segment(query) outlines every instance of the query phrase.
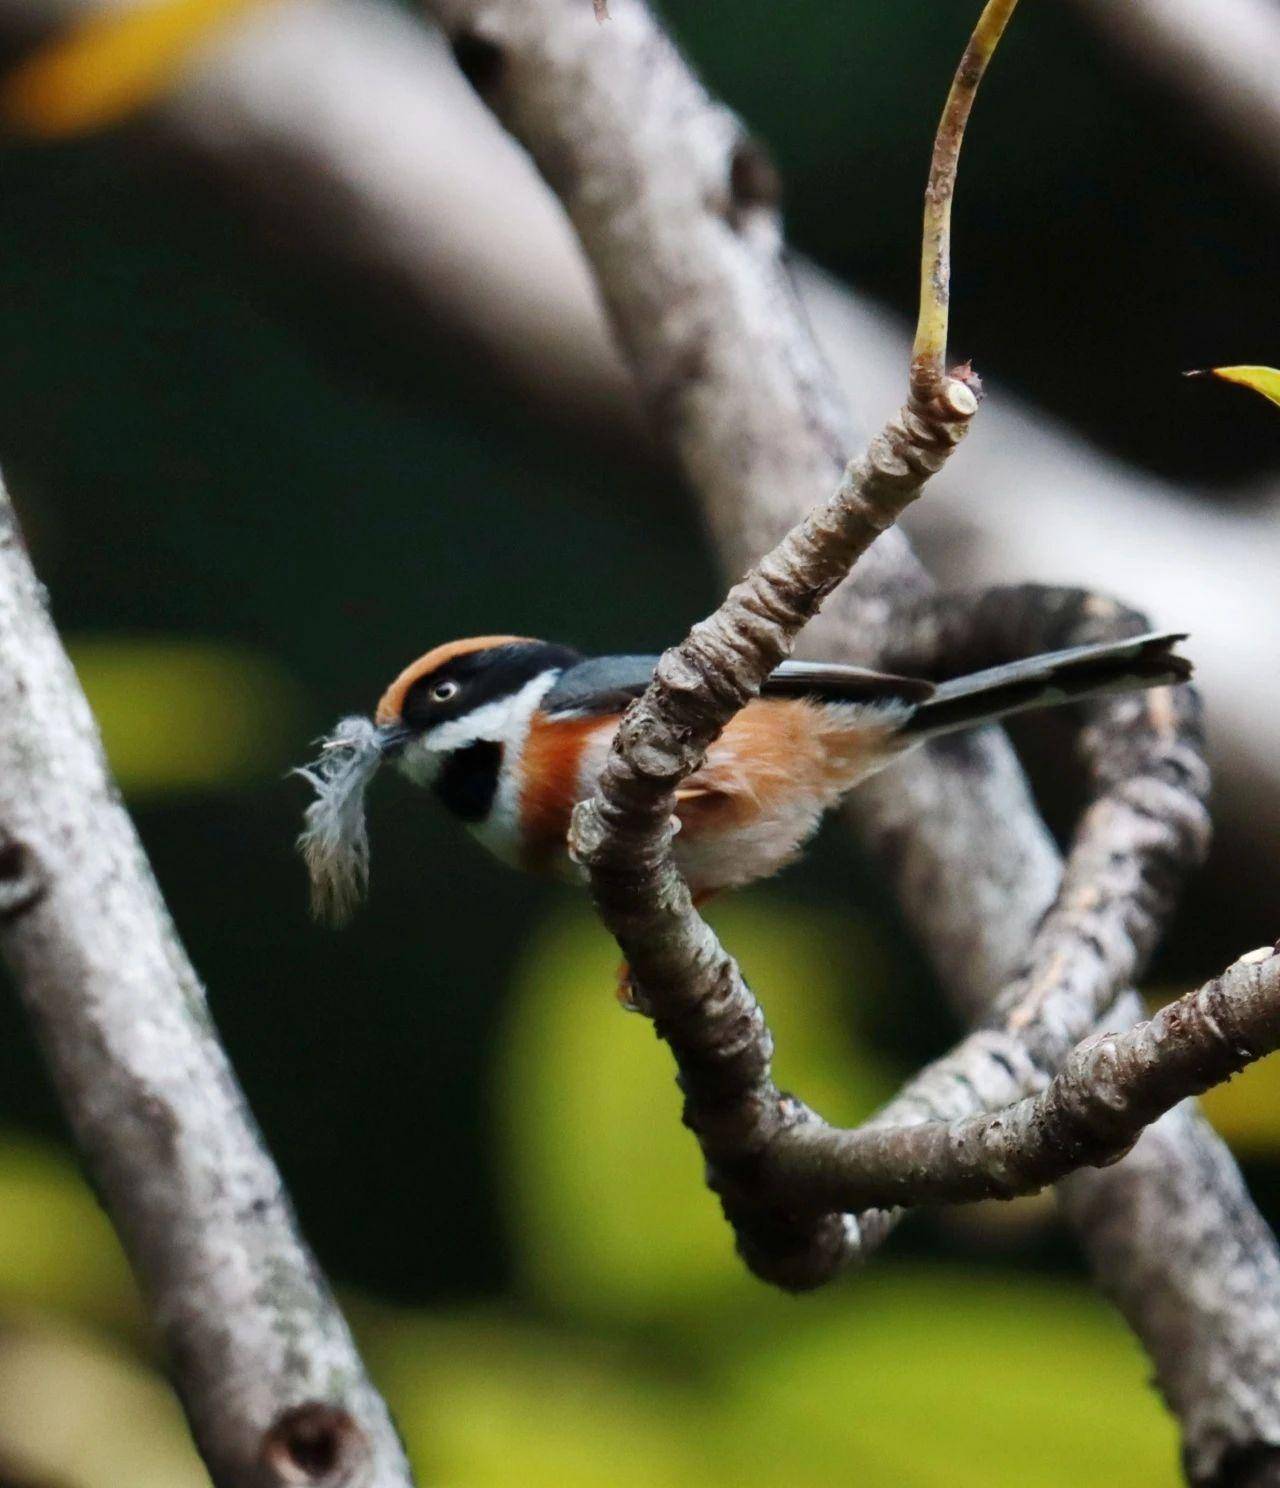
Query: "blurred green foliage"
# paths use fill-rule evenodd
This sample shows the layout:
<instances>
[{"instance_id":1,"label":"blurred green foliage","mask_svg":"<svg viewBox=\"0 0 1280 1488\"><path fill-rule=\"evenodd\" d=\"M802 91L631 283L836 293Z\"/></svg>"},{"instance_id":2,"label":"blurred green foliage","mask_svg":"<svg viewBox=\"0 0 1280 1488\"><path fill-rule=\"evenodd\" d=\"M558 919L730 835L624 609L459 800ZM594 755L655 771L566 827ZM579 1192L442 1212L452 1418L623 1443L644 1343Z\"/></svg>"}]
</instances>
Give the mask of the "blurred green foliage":
<instances>
[{"instance_id":1,"label":"blurred green foliage","mask_svg":"<svg viewBox=\"0 0 1280 1488\"><path fill-rule=\"evenodd\" d=\"M305 792L283 775L338 714L367 706L405 660L450 635L510 629L599 649L655 649L715 600L714 568L675 479L620 450L545 426L373 286L261 234L212 183L126 129L111 136L0 155L0 461L168 900L210 991L215 1016L321 1259L353 1295L365 1342L429 1482L456 1485L863 1484L1157 1484L1174 1481L1174 1443L1130 1340L1038 1209L1015 1205L914 1220L874 1269L803 1301L773 1296L744 1275L700 1174L664 1049L611 999L615 953L575 893L501 872L407 789L382 781L373 801L374 897L362 920L340 937L310 926L292 842ZM1121 70L1061 5L1022 13L974 121L957 212L956 347L1113 447L1184 477L1228 478L1273 467L1280 434L1268 411L1201 391L1184 404L1180 368L1266 354L1280 339L1280 312L1257 272L1277 207L1182 107ZM61 1125L24 1023L6 986L0 1007L0 1463L69 1488L182 1488L201 1479L146 1354L135 1294L107 1227L59 1147ZM796 245L908 309L927 141L970 9L803 0L669 0L676 31L710 79L778 153ZM876 875L837 832L779 885L727 903L715 918L771 1012L782 1079L832 1119L855 1120L955 1033ZM1268 1062L1210 1098L1210 1111L1250 1156L1257 1192L1274 1188L1279 1075ZM1187 921L1159 973L1177 991L1259 937L1224 917ZM57 1395L67 1430L31 1433L37 1402ZM1051 345L1026 335L1030 305L1048 306Z\"/></svg>"},{"instance_id":2,"label":"blurred green foliage","mask_svg":"<svg viewBox=\"0 0 1280 1488\"><path fill-rule=\"evenodd\" d=\"M255 780L265 759L281 753L296 742L305 713L301 692L282 669L266 657L238 648L197 641L110 636L89 638L68 636L67 649L100 726L115 778L131 800Z\"/></svg>"}]
</instances>

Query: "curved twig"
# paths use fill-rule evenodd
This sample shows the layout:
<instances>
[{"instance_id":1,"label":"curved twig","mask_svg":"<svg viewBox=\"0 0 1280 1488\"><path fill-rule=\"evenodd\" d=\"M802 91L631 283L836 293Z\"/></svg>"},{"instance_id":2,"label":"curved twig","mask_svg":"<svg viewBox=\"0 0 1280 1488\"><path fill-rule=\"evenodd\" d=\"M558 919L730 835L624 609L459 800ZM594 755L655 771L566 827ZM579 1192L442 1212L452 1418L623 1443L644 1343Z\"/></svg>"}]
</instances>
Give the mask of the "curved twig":
<instances>
[{"instance_id":1,"label":"curved twig","mask_svg":"<svg viewBox=\"0 0 1280 1488\"><path fill-rule=\"evenodd\" d=\"M911 361L911 383L916 393L927 398L945 376L950 294L951 238L951 211L961 146L978 87L1017 4L1017 0L988 0L966 47L949 92L936 133L925 199L922 236L919 314Z\"/></svg>"},{"instance_id":2,"label":"curved twig","mask_svg":"<svg viewBox=\"0 0 1280 1488\"><path fill-rule=\"evenodd\" d=\"M965 381L937 373L928 358L911 369L911 397L901 413L848 468L833 498L813 511L732 590L719 610L661 658L651 687L624 717L594 798L576 808L571 839L573 854L588 867L596 908L621 945L680 1067L689 1121L714 1172L748 1164L792 1117L769 1078L770 1039L763 1018L735 967L693 907L668 852L675 789L701 765L707 747L789 651L801 629L862 554L921 492L966 431L979 401ZM724 1201L744 1254L758 1271L787 1285L810 1285L830 1275L843 1257L846 1222L837 1215L809 1217L792 1226L770 1200ZM934 202L950 202L963 128L981 71L968 50L940 128L929 189ZM936 338L939 363L946 344L947 305L935 290L949 278L946 234L941 231L923 263L929 285L922 292L922 344ZM1012 10L1012 2L990 5L979 25L984 58L999 38L991 15Z\"/></svg>"}]
</instances>

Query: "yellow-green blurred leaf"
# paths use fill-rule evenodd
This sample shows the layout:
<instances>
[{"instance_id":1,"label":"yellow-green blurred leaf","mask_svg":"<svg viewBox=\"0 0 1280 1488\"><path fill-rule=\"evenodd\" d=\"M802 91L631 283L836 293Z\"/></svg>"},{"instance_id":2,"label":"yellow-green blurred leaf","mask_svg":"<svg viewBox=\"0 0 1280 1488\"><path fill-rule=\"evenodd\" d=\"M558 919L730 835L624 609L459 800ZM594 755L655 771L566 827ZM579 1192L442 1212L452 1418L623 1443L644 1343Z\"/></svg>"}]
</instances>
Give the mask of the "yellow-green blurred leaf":
<instances>
[{"instance_id":1,"label":"yellow-green blurred leaf","mask_svg":"<svg viewBox=\"0 0 1280 1488\"><path fill-rule=\"evenodd\" d=\"M396 1322L364 1346L390 1404L421 1482L460 1488L658 1488L680 1488L717 1481L705 1443L699 1396L678 1379L665 1381L635 1363L621 1346L560 1336L493 1314L459 1318L428 1316Z\"/></svg>"},{"instance_id":2,"label":"yellow-green blurred leaf","mask_svg":"<svg viewBox=\"0 0 1280 1488\"><path fill-rule=\"evenodd\" d=\"M1208 369L1208 375L1252 389L1276 404L1280 406L1280 370L1264 366L1240 365Z\"/></svg>"},{"instance_id":3,"label":"yellow-green blurred leaf","mask_svg":"<svg viewBox=\"0 0 1280 1488\"><path fill-rule=\"evenodd\" d=\"M205 641L104 636L72 638L67 647L100 726L112 769L123 790L132 796L156 795L279 775L297 738L301 711L296 688L278 666L258 653Z\"/></svg>"},{"instance_id":4,"label":"yellow-green blurred leaf","mask_svg":"<svg viewBox=\"0 0 1280 1488\"><path fill-rule=\"evenodd\" d=\"M423 1479L455 1488L553 1488L740 1488L744 1483L820 1488L847 1481L868 1488L1076 1488L1085 1482L1115 1488L1175 1488L1177 1433L1148 1383L1149 1367L1118 1315L1081 1283L1027 1280L979 1269L904 1267L882 1262L815 1297L798 1300L755 1286L674 1340L645 1328L624 1330L611 1340L525 1323L498 1312L384 1317L363 1342Z\"/></svg>"},{"instance_id":5,"label":"yellow-green blurred leaf","mask_svg":"<svg viewBox=\"0 0 1280 1488\"><path fill-rule=\"evenodd\" d=\"M136 1290L114 1232L75 1165L63 1152L7 1130L0 1132L0 1304L19 1304L105 1323L136 1325L139 1309Z\"/></svg>"},{"instance_id":6,"label":"yellow-green blurred leaf","mask_svg":"<svg viewBox=\"0 0 1280 1488\"><path fill-rule=\"evenodd\" d=\"M618 952L585 906L543 931L524 957L499 1051L496 1089L513 1249L532 1287L556 1306L592 1315L665 1316L672 1307L701 1306L719 1290L749 1288L715 1199L705 1188L697 1143L682 1126L672 1058L644 1019L621 1013L613 996ZM765 1001L777 1040L777 1078L833 1121L855 1121L892 1092L897 1080L852 1040L844 1013L851 999L880 996L889 971L871 930L854 919L815 913L763 892L737 897L716 912L717 926Z\"/></svg>"},{"instance_id":7,"label":"yellow-green blurred leaf","mask_svg":"<svg viewBox=\"0 0 1280 1488\"><path fill-rule=\"evenodd\" d=\"M1073 1488L1085 1483L1117 1488L1172 1488L1178 1483L1176 1431L1148 1384L1149 1366L1121 1321L1096 1295L1077 1283L1045 1283L957 1268L900 1268L882 1263L834 1296L828 1292L810 1329L741 1334L732 1358L732 1414L759 1435L759 1444L804 1442L804 1462L789 1463L775 1481L816 1487L843 1479L871 1488Z\"/></svg>"},{"instance_id":8,"label":"yellow-green blurred leaf","mask_svg":"<svg viewBox=\"0 0 1280 1488\"><path fill-rule=\"evenodd\" d=\"M73 1488L206 1488L210 1482L191 1444L178 1403L161 1376L90 1336L33 1322L18 1324L0 1323L0 1444L7 1467L34 1481Z\"/></svg>"},{"instance_id":9,"label":"yellow-green blurred leaf","mask_svg":"<svg viewBox=\"0 0 1280 1488\"><path fill-rule=\"evenodd\" d=\"M1214 1126L1238 1154L1252 1156L1273 1155L1280 1151L1280 1059L1274 1055L1253 1064L1228 1082L1216 1086L1201 1097L1203 1110Z\"/></svg>"},{"instance_id":10,"label":"yellow-green blurred leaf","mask_svg":"<svg viewBox=\"0 0 1280 1488\"><path fill-rule=\"evenodd\" d=\"M152 3L96 9L67 24L53 39L17 65L0 84L0 115L10 128L40 138L56 138L107 127L152 104L174 84L189 61L227 19L260 0L162 0Z\"/></svg>"}]
</instances>

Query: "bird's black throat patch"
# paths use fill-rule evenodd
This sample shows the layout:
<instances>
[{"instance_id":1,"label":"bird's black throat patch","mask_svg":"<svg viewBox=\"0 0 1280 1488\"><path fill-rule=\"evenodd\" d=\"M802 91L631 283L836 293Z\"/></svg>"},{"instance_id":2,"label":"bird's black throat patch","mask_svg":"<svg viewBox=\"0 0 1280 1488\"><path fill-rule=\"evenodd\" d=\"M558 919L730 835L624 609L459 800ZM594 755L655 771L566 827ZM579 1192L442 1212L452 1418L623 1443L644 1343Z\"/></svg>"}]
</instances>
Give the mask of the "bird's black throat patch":
<instances>
[{"instance_id":1,"label":"bird's black throat patch","mask_svg":"<svg viewBox=\"0 0 1280 1488\"><path fill-rule=\"evenodd\" d=\"M433 791L446 807L464 822L475 823L484 820L491 808L496 791L504 752L502 744L492 740L479 740L449 754L433 785Z\"/></svg>"}]
</instances>

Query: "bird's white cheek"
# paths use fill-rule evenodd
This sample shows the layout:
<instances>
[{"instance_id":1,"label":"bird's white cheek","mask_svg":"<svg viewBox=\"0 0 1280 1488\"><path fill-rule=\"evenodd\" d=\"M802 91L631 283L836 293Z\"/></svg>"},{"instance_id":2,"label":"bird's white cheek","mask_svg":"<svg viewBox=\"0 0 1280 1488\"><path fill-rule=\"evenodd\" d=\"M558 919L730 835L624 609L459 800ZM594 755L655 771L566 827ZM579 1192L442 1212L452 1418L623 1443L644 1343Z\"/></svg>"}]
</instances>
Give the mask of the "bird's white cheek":
<instances>
[{"instance_id":1,"label":"bird's white cheek","mask_svg":"<svg viewBox=\"0 0 1280 1488\"><path fill-rule=\"evenodd\" d=\"M396 759L395 764L398 771L413 783L425 787L430 787L435 781L442 766L444 755L423 740L415 740L406 746Z\"/></svg>"}]
</instances>

